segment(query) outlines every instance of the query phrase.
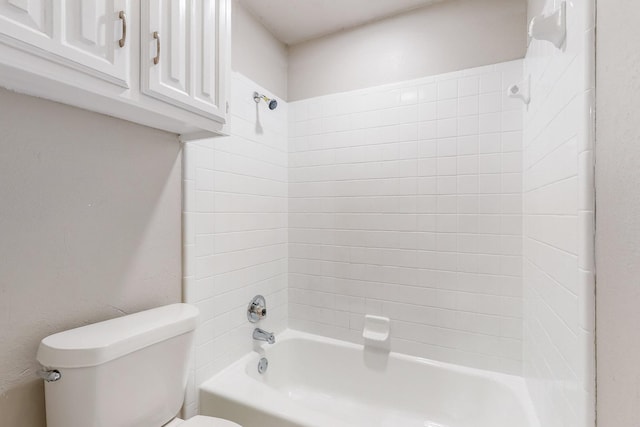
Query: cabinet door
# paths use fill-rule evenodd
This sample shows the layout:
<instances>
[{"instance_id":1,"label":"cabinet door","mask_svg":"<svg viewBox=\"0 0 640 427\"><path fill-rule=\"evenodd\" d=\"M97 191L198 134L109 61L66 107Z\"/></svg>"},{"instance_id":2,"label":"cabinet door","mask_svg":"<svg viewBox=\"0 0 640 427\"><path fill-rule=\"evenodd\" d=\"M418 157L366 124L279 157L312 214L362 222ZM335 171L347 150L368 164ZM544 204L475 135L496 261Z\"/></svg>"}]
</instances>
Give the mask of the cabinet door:
<instances>
[{"instance_id":1,"label":"cabinet door","mask_svg":"<svg viewBox=\"0 0 640 427\"><path fill-rule=\"evenodd\" d=\"M228 0L144 0L142 11L142 64L143 92L148 95L209 118L224 122L226 105L226 68L228 64L226 57Z\"/></svg>"},{"instance_id":2,"label":"cabinet door","mask_svg":"<svg viewBox=\"0 0 640 427\"><path fill-rule=\"evenodd\" d=\"M225 58L223 54L225 50L221 43L225 40L224 27L224 21L220 23L220 6L223 1L209 0L192 0L193 4L192 23L193 28L191 45L194 53L192 72L192 90L193 96L198 102L208 106L208 108L216 109L221 106L222 100L218 99L220 90L224 90L224 70L219 68L224 65Z\"/></svg>"},{"instance_id":3,"label":"cabinet door","mask_svg":"<svg viewBox=\"0 0 640 427\"><path fill-rule=\"evenodd\" d=\"M52 0L0 0L0 40L8 44L22 46L28 46L45 49L51 44L53 33L53 4Z\"/></svg>"},{"instance_id":4,"label":"cabinet door","mask_svg":"<svg viewBox=\"0 0 640 427\"><path fill-rule=\"evenodd\" d=\"M26 52L83 72L124 87L128 87L130 44L124 37L125 21L128 16L128 0L0 0L0 42L16 47Z\"/></svg>"},{"instance_id":5,"label":"cabinet door","mask_svg":"<svg viewBox=\"0 0 640 427\"><path fill-rule=\"evenodd\" d=\"M131 35L131 27L129 1L123 0L66 0L62 2L61 21L61 46L67 59L89 70L90 73L124 87L128 87Z\"/></svg>"}]
</instances>

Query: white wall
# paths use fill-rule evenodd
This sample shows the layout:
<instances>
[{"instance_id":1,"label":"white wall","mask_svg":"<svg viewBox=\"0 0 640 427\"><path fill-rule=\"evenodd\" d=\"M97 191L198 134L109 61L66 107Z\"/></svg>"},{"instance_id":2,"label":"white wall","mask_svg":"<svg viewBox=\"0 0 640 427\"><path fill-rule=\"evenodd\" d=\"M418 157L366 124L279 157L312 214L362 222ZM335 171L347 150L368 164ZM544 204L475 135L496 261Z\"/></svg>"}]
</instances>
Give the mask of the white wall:
<instances>
[{"instance_id":1,"label":"white wall","mask_svg":"<svg viewBox=\"0 0 640 427\"><path fill-rule=\"evenodd\" d=\"M524 372L542 425L552 427L592 427L594 423L595 356L594 351L595 316L593 239L594 227L593 145L594 59L594 1L568 2L568 37L565 49L559 50L548 42L532 41L525 62L525 76L531 76L532 101L525 115L524 152ZM545 12L552 12L555 1L547 0Z\"/></svg>"},{"instance_id":2,"label":"white wall","mask_svg":"<svg viewBox=\"0 0 640 427\"><path fill-rule=\"evenodd\" d=\"M288 52L286 45L279 41L252 15L244 8L238 0L233 0L232 5L232 69L246 76L268 90L270 95L274 95L284 100L288 100L287 87Z\"/></svg>"},{"instance_id":3,"label":"white wall","mask_svg":"<svg viewBox=\"0 0 640 427\"><path fill-rule=\"evenodd\" d=\"M521 246L521 180L522 105L506 98L506 88L522 75L522 62L519 61L291 103L289 197L289 315L292 328L359 342L365 313L389 316L392 320L392 350L448 362L519 374L521 370Z\"/></svg>"},{"instance_id":4,"label":"white wall","mask_svg":"<svg viewBox=\"0 0 640 427\"><path fill-rule=\"evenodd\" d=\"M526 46L526 0L451 0L360 27L295 45L289 47L289 73L288 88L290 101L402 81L516 59L524 57Z\"/></svg>"},{"instance_id":5,"label":"white wall","mask_svg":"<svg viewBox=\"0 0 640 427\"><path fill-rule=\"evenodd\" d=\"M598 426L640 426L640 406L637 398L640 387L640 336L637 328L640 323L640 288L637 283L640 272L639 254L640 229L640 210L638 192L640 185L640 128L637 121L640 116L640 81L638 77L640 68L640 30L636 19L640 12L640 4L636 1L597 2L597 134L596 155L597 221L596 246L597 276Z\"/></svg>"},{"instance_id":6,"label":"white wall","mask_svg":"<svg viewBox=\"0 0 640 427\"><path fill-rule=\"evenodd\" d=\"M191 378L186 403L187 417L197 413L196 386L253 349L252 329L256 326L278 332L287 326L287 272L288 268L287 231L287 166L287 103L281 102L276 110L270 111L264 102L258 105L253 100L253 91L265 89L235 72L232 79L232 99L231 136L193 142L185 145L184 182L184 220L185 224L184 271L185 301L197 305L201 312L201 324L196 335L195 371ZM268 306L268 317L257 326L248 322L245 312L250 301L257 294L265 295Z\"/></svg>"},{"instance_id":7,"label":"white wall","mask_svg":"<svg viewBox=\"0 0 640 427\"><path fill-rule=\"evenodd\" d=\"M45 427L43 382L34 376L38 366L35 357L39 341L49 334L157 306L180 301L181 287L181 243L180 222L181 150L176 136L127 122L0 89L0 205L0 416L2 426Z\"/></svg>"}]
</instances>

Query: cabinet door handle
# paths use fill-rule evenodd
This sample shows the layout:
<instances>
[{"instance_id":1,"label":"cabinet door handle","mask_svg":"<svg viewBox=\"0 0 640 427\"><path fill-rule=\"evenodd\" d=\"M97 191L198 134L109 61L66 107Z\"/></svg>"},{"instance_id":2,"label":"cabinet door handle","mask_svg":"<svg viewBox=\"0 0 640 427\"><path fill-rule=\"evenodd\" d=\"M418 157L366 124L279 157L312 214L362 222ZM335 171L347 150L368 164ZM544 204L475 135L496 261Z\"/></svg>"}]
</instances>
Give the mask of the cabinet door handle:
<instances>
[{"instance_id":1,"label":"cabinet door handle","mask_svg":"<svg viewBox=\"0 0 640 427\"><path fill-rule=\"evenodd\" d=\"M119 14L119 18L122 22L122 37L119 41L119 45L122 49L124 47L126 43L127 33L127 24L126 15L124 11L120 11Z\"/></svg>"},{"instance_id":2,"label":"cabinet door handle","mask_svg":"<svg viewBox=\"0 0 640 427\"><path fill-rule=\"evenodd\" d=\"M160 56L161 46L159 33L156 30L153 34L153 38L156 40L157 48L157 53L153 60L154 65L156 65L158 64L160 60Z\"/></svg>"}]
</instances>

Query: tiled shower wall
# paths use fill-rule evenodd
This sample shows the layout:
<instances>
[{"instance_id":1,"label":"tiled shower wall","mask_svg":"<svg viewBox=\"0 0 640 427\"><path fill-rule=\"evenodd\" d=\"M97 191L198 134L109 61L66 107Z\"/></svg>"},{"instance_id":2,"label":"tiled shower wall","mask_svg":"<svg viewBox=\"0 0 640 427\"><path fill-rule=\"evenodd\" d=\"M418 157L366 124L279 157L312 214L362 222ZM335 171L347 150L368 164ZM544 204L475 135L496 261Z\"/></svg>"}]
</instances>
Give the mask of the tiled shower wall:
<instances>
[{"instance_id":1,"label":"tiled shower wall","mask_svg":"<svg viewBox=\"0 0 640 427\"><path fill-rule=\"evenodd\" d=\"M379 87L290 103L289 154L289 324L293 328L356 342L360 341L365 312L392 318L392 350L454 363L521 374L522 334L522 103L506 98L506 87L522 79L522 61L518 61Z\"/></svg>"},{"instance_id":2,"label":"tiled shower wall","mask_svg":"<svg viewBox=\"0 0 640 427\"><path fill-rule=\"evenodd\" d=\"M594 291L594 251L593 246L594 224L593 148L594 138L594 36L595 20L593 0L578 2L567 2L568 35L566 46L559 50L547 42L534 40L529 47L525 63L525 76L531 76L532 101L525 115L524 152L524 289L525 300L524 321L524 373L542 425L552 427L571 426L594 427L595 372L594 339L595 302ZM545 12L550 14L562 2L547 0Z\"/></svg>"},{"instance_id":3,"label":"tiled shower wall","mask_svg":"<svg viewBox=\"0 0 640 427\"><path fill-rule=\"evenodd\" d=\"M200 310L200 326L197 331L195 358L184 408L188 417L197 413L196 386L253 349L252 330L254 326L247 321L246 312L249 301L257 294L263 294L268 300L269 315L259 326L278 332L286 328L287 308L287 163L287 104L280 101L277 110L270 111L264 102L257 106L253 100L253 91L269 93L239 74L233 74L231 95L231 136L186 143L184 150L184 301L197 305Z\"/></svg>"}]
</instances>

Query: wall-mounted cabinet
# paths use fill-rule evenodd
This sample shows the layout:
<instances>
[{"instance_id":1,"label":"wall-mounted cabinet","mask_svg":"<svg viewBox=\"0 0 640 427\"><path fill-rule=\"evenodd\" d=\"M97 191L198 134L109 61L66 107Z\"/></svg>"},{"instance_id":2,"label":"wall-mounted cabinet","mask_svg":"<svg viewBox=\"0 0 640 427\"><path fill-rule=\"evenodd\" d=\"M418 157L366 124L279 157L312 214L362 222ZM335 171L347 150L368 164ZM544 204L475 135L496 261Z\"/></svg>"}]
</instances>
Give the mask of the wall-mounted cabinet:
<instances>
[{"instance_id":1,"label":"wall-mounted cabinet","mask_svg":"<svg viewBox=\"0 0 640 427\"><path fill-rule=\"evenodd\" d=\"M180 134L197 137L213 133L224 133L227 109L227 77L229 66L230 0L83 0L0 0L0 85L21 92L65 103Z\"/></svg>"}]
</instances>

